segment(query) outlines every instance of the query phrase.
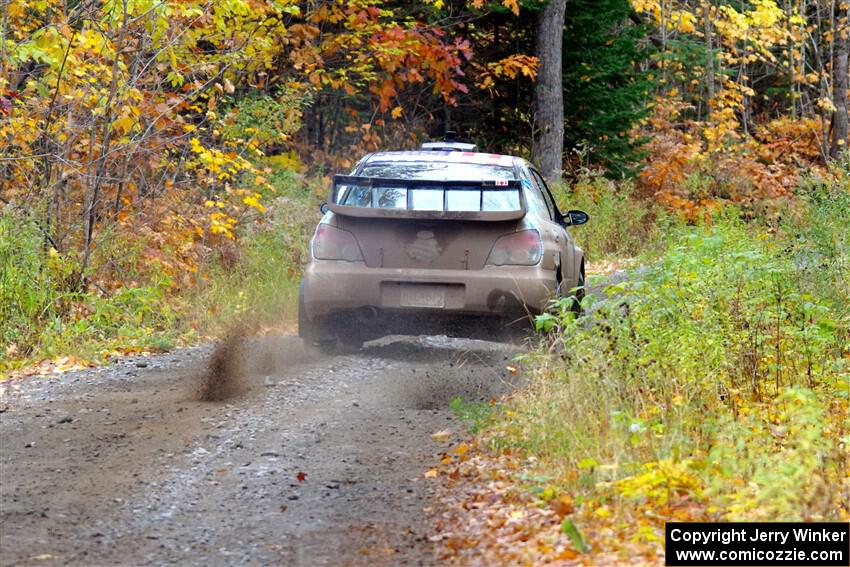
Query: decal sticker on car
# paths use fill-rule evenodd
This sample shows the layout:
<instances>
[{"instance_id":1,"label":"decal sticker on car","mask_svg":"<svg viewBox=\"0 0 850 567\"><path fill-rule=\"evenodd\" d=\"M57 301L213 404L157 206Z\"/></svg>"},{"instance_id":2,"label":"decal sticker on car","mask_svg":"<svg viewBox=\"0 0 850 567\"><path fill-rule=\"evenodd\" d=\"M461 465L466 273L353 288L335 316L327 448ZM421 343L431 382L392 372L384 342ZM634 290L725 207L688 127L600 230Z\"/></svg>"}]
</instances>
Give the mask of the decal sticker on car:
<instances>
[{"instance_id":1,"label":"decal sticker on car","mask_svg":"<svg viewBox=\"0 0 850 567\"><path fill-rule=\"evenodd\" d=\"M406 251L408 256L413 259L422 262L430 261L439 256L442 251L435 237L434 232L427 230L417 231L417 238L407 247Z\"/></svg>"}]
</instances>

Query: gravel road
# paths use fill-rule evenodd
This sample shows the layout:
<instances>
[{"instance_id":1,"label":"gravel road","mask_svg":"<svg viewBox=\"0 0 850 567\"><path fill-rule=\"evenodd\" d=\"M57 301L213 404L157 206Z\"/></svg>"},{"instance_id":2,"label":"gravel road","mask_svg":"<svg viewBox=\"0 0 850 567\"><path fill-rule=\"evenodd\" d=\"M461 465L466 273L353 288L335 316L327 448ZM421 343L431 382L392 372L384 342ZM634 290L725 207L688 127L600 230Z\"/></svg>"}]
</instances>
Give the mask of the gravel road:
<instances>
[{"instance_id":1,"label":"gravel road","mask_svg":"<svg viewBox=\"0 0 850 567\"><path fill-rule=\"evenodd\" d=\"M450 399L487 400L511 390L516 380L504 369L518 348L505 344L431 337L381 340L352 355L322 356L306 353L297 337L252 338L217 353L226 360L226 400L200 402L199 385L211 362L212 345L149 357L129 358L108 367L7 383L0 415L0 565L333 565L434 564L428 517L433 479L423 477L448 444L430 439L433 432L448 429L463 436L463 427L448 408Z\"/></svg>"}]
</instances>

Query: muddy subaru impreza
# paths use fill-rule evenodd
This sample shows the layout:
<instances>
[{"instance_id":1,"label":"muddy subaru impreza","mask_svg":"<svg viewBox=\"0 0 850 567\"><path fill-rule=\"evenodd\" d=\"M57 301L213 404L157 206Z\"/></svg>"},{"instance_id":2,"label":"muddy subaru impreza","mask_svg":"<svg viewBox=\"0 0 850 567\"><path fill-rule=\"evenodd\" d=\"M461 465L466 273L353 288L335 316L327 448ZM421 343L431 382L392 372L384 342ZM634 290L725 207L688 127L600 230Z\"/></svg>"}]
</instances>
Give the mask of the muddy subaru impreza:
<instances>
[{"instance_id":1,"label":"muddy subaru impreza","mask_svg":"<svg viewBox=\"0 0 850 567\"><path fill-rule=\"evenodd\" d=\"M528 162L518 157L474 152L470 146L454 143L424 144L422 151L397 151L374 153L363 158L349 175L334 176L331 198L311 242L311 257L301 284L299 303L299 335L307 342L328 350L340 343L356 348L365 341L392 334L438 334L472 337L506 325L527 323L532 315L541 313L553 297L568 293L581 299L584 283L584 254L567 232L567 227L587 223L588 215L581 211L560 212L541 174Z\"/></svg>"}]
</instances>

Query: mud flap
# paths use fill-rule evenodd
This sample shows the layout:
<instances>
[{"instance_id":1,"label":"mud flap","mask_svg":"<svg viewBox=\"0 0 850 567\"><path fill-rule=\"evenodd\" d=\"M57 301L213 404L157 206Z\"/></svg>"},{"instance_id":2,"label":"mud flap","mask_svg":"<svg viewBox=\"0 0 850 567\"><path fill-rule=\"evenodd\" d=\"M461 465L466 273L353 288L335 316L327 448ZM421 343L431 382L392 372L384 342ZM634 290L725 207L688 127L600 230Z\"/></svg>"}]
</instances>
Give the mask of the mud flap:
<instances>
[{"instance_id":1,"label":"mud flap","mask_svg":"<svg viewBox=\"0 0 850 567\"><path fill-rule=\"evenodd\" d=\"M298 334L304 341L312 344L320 341L335 340L335 334L328 332L327 326L310 320L306 313L304 295L304 281L302 280L299 285L298 308Z\"/></svg>"}]
</instances>

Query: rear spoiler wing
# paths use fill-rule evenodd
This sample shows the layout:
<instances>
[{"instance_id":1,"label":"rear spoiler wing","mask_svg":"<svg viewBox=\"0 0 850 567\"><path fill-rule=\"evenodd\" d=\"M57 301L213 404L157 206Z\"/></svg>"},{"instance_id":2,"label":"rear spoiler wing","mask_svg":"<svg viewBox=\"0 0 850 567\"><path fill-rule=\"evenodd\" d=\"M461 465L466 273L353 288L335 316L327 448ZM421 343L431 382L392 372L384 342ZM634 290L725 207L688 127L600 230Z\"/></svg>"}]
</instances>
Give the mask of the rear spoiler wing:
<instances>
[{"instance_id":1,"label":"rear spoiler wing","mask_svg":"<svg viewBox=\"0 0 850 567\"><path fill-rule=\"evenodd\" d=\"M438 181L334 175L331 198L328 208L335 213L347 216L377 218L447 220L505 221L522 219L526 214L527 208L525 197L520 180L454 181Z\"/></svg>"}]
</instances>

